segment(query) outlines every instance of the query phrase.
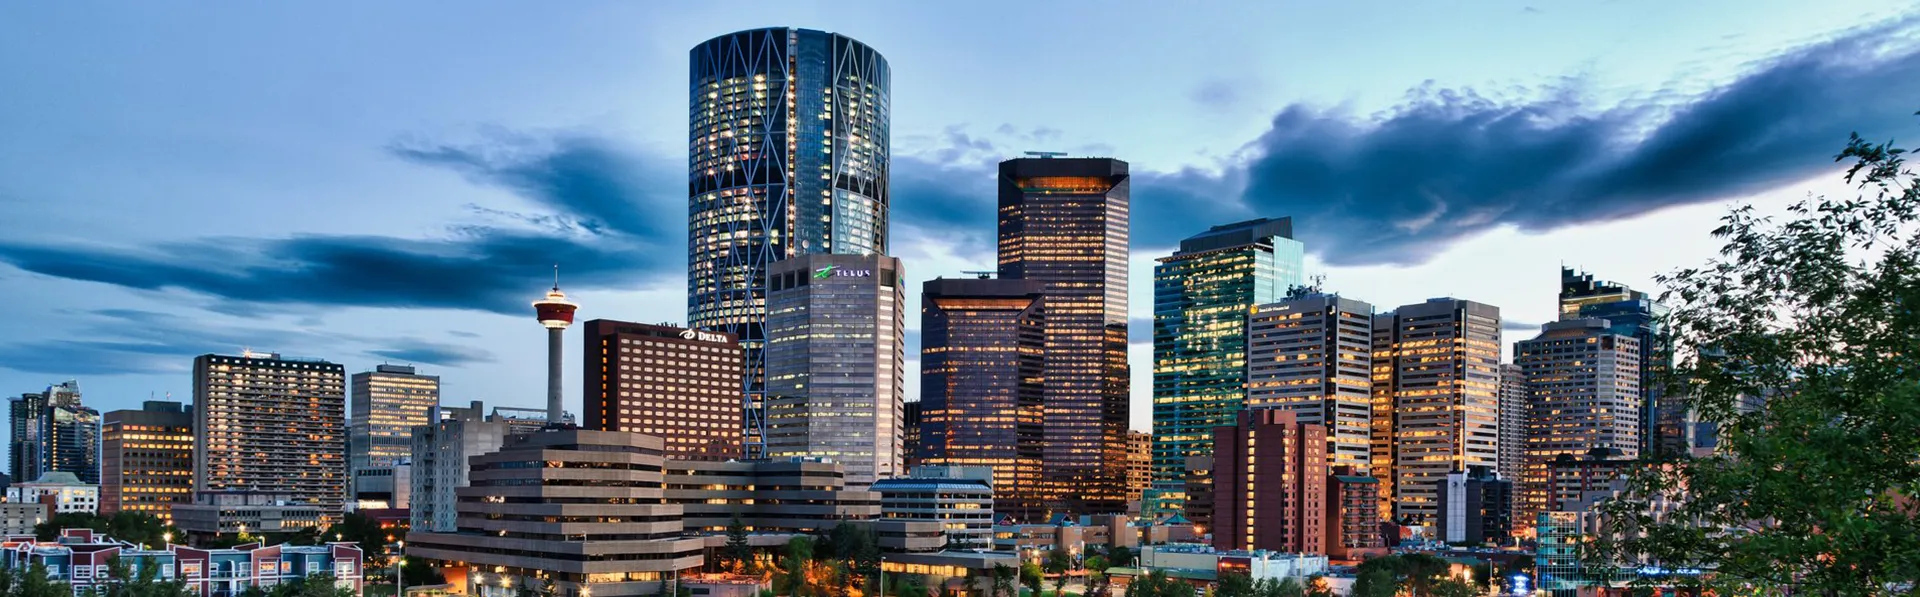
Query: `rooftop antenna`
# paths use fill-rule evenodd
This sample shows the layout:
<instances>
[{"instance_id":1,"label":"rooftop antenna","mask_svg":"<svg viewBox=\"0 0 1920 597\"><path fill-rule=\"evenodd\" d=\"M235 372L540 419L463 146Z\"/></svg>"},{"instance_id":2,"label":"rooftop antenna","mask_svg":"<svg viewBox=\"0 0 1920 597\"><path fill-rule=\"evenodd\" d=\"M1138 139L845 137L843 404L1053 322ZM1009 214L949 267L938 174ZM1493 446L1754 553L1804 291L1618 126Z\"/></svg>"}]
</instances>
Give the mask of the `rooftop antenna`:
<instances>
[{"instance_id":1,"label":"rooftop antenna","mask_svg":"<svg viewBox=\"0 0 1920 597\"><path fill-rule=\"evenodd\" d=\"M554 280L553 289L558 291L559 267L557 263L553 267L553 272Z\"/></svg>"},{"instance_id":2,"label":"rooftop antenna","mask_svg":"<svg viewBox=\"0 0 1920 597\"><path fill-rule=\"evenodd\" d=\"M975 276L978 279L991 279L996 272L992 271L974 270L968 270L961 273Z\"/></svg>"},{"instance_id":3,"label":"rooftop antenna","mask_svg":"<svg viewBox=\"0 0 1920 597\"><path fill-rule=\"evenodd\" d=\"M1036 151L1026 151L1024 154L1031 157L1035 157L1043 159L1048 159L1067 156L1068 152Z\"/></svg>"}]
</instances>

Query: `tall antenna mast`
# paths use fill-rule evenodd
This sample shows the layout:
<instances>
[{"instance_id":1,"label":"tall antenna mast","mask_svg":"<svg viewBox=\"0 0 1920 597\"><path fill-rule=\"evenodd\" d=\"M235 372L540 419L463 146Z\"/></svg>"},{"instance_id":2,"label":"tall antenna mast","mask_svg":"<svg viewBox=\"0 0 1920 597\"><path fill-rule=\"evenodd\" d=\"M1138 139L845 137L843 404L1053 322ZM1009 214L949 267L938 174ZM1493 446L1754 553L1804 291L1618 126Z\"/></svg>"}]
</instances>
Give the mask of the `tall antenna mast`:
<instances>
[{"instance_id":1,"label":"tall antenna mast","mask_svg":"<svg viewBox=\"0 0 1920 597\"><path fill-rule=\"evenodd\" d=\"M553 267L553 274L554 280L553 289L558 290L559 267L556 262Z\"/></svg>"}]
</instances>

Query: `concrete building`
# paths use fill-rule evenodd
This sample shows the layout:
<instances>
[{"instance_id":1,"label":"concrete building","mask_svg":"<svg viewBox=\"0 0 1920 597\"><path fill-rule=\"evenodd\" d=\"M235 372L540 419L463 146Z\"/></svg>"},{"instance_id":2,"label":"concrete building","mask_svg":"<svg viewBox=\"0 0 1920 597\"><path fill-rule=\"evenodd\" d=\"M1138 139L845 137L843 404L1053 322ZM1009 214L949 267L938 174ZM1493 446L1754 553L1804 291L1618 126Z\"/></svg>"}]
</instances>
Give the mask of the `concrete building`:
<instances>
[{"instance_id":1,"label":"concrete building","mask_svg":"<svg viewBox=\"0 0 1920 597\"><path fill-rule=\"evenodd\" d=\"M0 535L10 536L31 535L35 533L35 527L51 519L52 513L48 504L41 502L15 503L6 502L0 504Z\"/></svg>"},{"instance_id":2,"label":"concrete building","mask_svg":"<svg viewBox=\"0 0 1920 597\"><path fill-rule=\"evenodd\" d=\"M1249 343L1245 315L1256 306L1281 300L1293 286L1302 284L1303 245L1292 237L1291 218L1259 219L1214 227L1182 240L1176 253L1156 260L1154 275L1153 465L1156 490L1178 491L1183 483L1185 458L1210 453L1213 427L1233 424L1233 416L1246 405Z\"/></svg>"},{"instance_id":3,"label":"concrete building","mask_svg":"<svg viewBox=\"0 0 1920 597\"><path fill-rule=\"evenodd\" d=\"M596 319L583 324L584 349L585 427L598 430L645 433L663 439L668 459L722 460L739 457L741 452L740 411L744 355L738 339L729 334L669 326Z\"/></svg>"},{"instance_id":4,"label":"concrete building","mask_svg":"<svg viewBox=\"0 0 1920 597\"><path fill-rule=\"evenodd\" d=\"M1570 319L1545 324L1539 337L1514 344L1515 361L1526 377L1529 396L1528 434L1522 473L1518 514L1524 524L1550 508L1548 465L1562 455L1583 456L1596 449L1607 450L1628 459L1638 458L1641 443L1640 406L1644 396L1641 388L1640 347L1637 339L1617 334L1608 321L1599 319Z\"/></svg>"},{"instance_id":5,"label":"concrete building","mask_svg":"<svg viewBox=\"0 0 1920 597\"><path fill-rule=\"evenodd\" d=\"M402 495L406 490L405 484L394 483L394 466L411 459L411 432L413 428L428 423L430 410L439 404L439 376L419 375L413 366L380 364L373 371L354 373L351 379L351 394L348 454L353 496L357 508L371 509L408 507Z\"/></svg>"},{"instance_id":6,"label":"concrete building","mask_svg":"<svg viewBox=\"0 0 1920 597\"><path fill-rule=\"evenodd\" d=\"M1646 294L1619 284L1596 280L1593 275L1562 266L1559 302L1560 320L1605 319L1612 334L1630 337L1637 341L1641 366L1636 419L1640 443L1635 452L1649 455L1656 451L1672 455L1686 455L1706 440L1696 435L1697 418L1681 395L1667 395L1660 384L1659 377L1672 369L1673 353L1663 319L1669 309Z\"/></svg>"},{"instance_id":7,"label":"concrete building","mask_svg":"<svg viewBox=\"0 0 1920 597\"><path fill-rule=\"evenodd\" d=\"M77 381L69 381L49 386L44 392L24 394L10 402L11 478L16 479L35 479L48 472L65 472L74 474L81 482L98 485L100 478L100 420L98 411L82 405Z\"/></svg>"},{"instance_id":8,"label":"concrete building","mask_svg":"<svg viewBox=\"0 0 1920 597\"><path fill-rule=\"evenodd\" d=\"M189 595L197 597L225 597L244 594L251 587L266 588L319 574L331 574L336 587L358 596L364 589L363 551L352 543L334 543L312 546L250 544L234 548L204 550L173 543L161 549L119 541L86 529L65 529L55 541L42 542L29 538L11 539L4 546L12 557L0 558L0 568L11 569L17 576L27 567L44 567L50 578L67 584L76 597L109 592L111 561L122 560L136 571L151 562L156 566L161 579L183 581Z\"/></svg>"},{"instance_id":9,"label":"concrete building","mask_svg":"<svg viewBox=\"0 0 1920 597\"><path fill-rule=\"evenodd\" d=\"M298 532L310 528L323 528L327 526L325 509L319 504L301 501L302 496L290 494L274 494L240 491L225 492L197 492L192 503L174 504L174 527L192 536L208 538L245 532L255 534Z\"/></svg>"},{"instance_id":10,"label":"concrete building","mask_svg":"<svg viewBox=\"0 0 1920 597\"><path fill-rule=\"evenodd\" d=\"M122 511L150 514L165 521L171 519L171 507L176 504L191 502L193 487L193 416L186 405L177 402L145 401L141 409L112 411L104 414L102 449L102 473L100 514L109 516Z\"/></svg>"},{"instance_id":11,"label":"concrete building","mask_svg":"<svg viewBox=\"0 0 1920 597\"><path fill-rule=\"evenodd\" d=\"M1211 586L1223 571L1247 575L1255 581L1293 579L1303 584L1311 577L1326 574L1329 568L1329 560L1325 555L1291 554L1260 550L1223 550L1196 545L1143 546L1138 557L1138 566L1131 568L1116 568L1110 571L1114 592L1124 593L1133 580L1149 572L1157 571L1200 588Z\"/></svg>"},{"instance_id":12,"label":"concrete building","mask_svg":"<svg viewBox=\"0 0 1920 597\"><path fill-rule=\"evenodd\" d=\"M100 500L100 487L96 485L82 482L71 472L48 472L33 481L12 483L6 490L7 501L13 503L47 503L55 513L97 513Z\"/></svg>"},{"instance_id":13,"label":"concrete building","mask_svg":"<svg viewBox=\"0 0 1920 597\"><path fill-rule=\"evenodd\" d=\"M1214 528L1214 459L1212 455L1189 457L1185 465L1186 477L1182 488L1188 500L1184 512L1185 518L1204 532Z\"/></svg>"},{"instance_id":14,"label":"concrete building","mask_svg":"<svg viewBox=\"0 0 1920 597\"><path fill-rule=\"evenodd\" d=\"M1529 401L1525 372L1519 365L1511 363L1501 364L1499 399L1499 444L1496 470L1502 478L1513 480L1521 478L1528 433Z\"/></svg>"},{"instance_id":15,"label":"concrete building","mask_svg":"<svg viewBox=\"0 0 1920 597\"><path fill-rule=\"evenodd\" d=\"M412 464L409 479L411 528L418 531L452 532L456 530L457 489L469 486L469 458L499 450L509 435L529 433L539 430L545 423L544 411L518 410L526 416L514 417L498 408L493 415L486 415L481 401L472 401L469 407L437 407L430 417L435 423L414 427L411 452L417 457Z\"/></svg>"},{"instance_id":16,"label":"concrete building","mask_svg":"<svg viewBox=\"0 0 1920 597\"><path fill-rule=\"evenodd\" d=\"M1368 467L1372 412L1371 402L1372 349L1371 344L1373 307L1367 303L1325 294L1310 294L1284 301L1255 306L1247 316L1247 367L1245 371L1249 408L1268 408L1292 411L1300 422L1326 427L1328 466Z\"/></svg>"},{"instance_id":17,"label":"concrete building","mask_svg":"<svg viewBox=\"0 0 1920 597\"><path fill-rule=\"evenodd\" d=\"M819 459L791 458L749 461L666 461L663 502L680 508L684 528L690 533L722 536L736 515L757 534L811 535L828 531L841 522L871 522L881 517L880 495L864 487L849 487L843 465ZM786 537L779 537L774 544L785 544Z\"/></svg>"},{"instance_id":18,"label":"concrete building","mask_svg":"<svg viewBox=\"0 0 1920 597\"><path fill-rule=\"evenodd\" d=\"M999 164L998 217L998 277L1043 282L1046 326L1041 460L1048 501L1060 505L1060 510L1087 513L1113 513L1126 511L1125 454L1129 415L1128 314L1130 179L1127 162L1107 158L1038 158L1010 159Z\"/></svg>"},{"instance_id":19,"label":"concrete building","mask_svg":"<svg viewBox=\"0 0 1920 597\"><path fill-rule=\"evenodd\" d=\"M987 467L941 466L923 466L912 470L909 476L879 480L871 488L880 495L882 518L886 520L930 521L940 523L946 538L945 545L951 549L988 548L992 547L995 518L992 469Z\"/></svg>"},{"instance_id":20,"label":"concrete building","mask_svg":"<svg viewBox=\"0 0 1920 597\"><path fill-rule=\"evenodd\" d=\"M1586 511L1624 491L1626 478L1643 463L1635 459L1624 457L1619 450L1597 449L1579 457L1569 454L1560 455L1546 465L1546 492L1545 512Z\"/></svg>"},{"instance_id":21,"label":"concrete building","mask_svg":"<svg viewBox=\"0 0 1920 597\"><path fill-rule=\"evenodd\" d=\"M1436 493L1450 472L1476 466L1497 467L1501 320L1498 307L1458 299L1438 298L1376 315L1373 322L1375 417L1390 419L1390 429L1375 428L1373 458L1374 476L1391 483L1392 511L1395 519L1416 524L1431 523L1438 514Z\"/></svg>"},{"instance_id":22,"label":"concrete building","mask_svg":"<svg viewBox=\"0 0 1920 597\"><path fill-rule=\"evenodd\" d=\"M1151 488L1152 474L1152 436L1147 433L1128 430L1126 483L1127 497L1130 514L1137 515L1139 505L1145 494Z\"/></svg>"},{"instance_id":23,"label":"concrete building","mask_svg":"<svg viewBox=\"0 0 1920 597\"><path fill-rule=\"evenodd\" d=\"M1327 481L1326 514L1326 546L1328 555L1335 560L1356 561L1386 555L1388 550L1384 545L1379 528L1382 520L1378 508L1378 479L1363 474L1365 469L1350 467L1338 467Z\"/></svg>"},{"instance_id":24,"label":"concrete building","mask_svg":"<svg viewBox=\"0 0 1920 597\"><path fill-rule=\"evenodd\" d=\"M1448 543L1478 546L1485 544L1508 544L1512 536L1512 519L1514 493L1513 482L1497 478L1490 467L1477 466L1469 471L1456 471L1448 474L1435 489L1440 515L1436 517L1437 538Z\"/></svg>"},{"instance_id":25,"label":"concrete building","mask_svg":"<svg viewBox=\"0 0 1920 597\"><path fill-rule=\"evenodd\" d=\"M1325 430L1321 425L1299 423L1294 412L1274 409L1253 409L1239 413L1236 426L1215 428L1215 475L1213 546L1220 549L1267 550L1291 553L1326 554L1326 484L1328 476Z\"/></svg>"},{"instance_id":26,"label":"concrete building","mask_svg":"<svg viewBox=\"0 0 1920 597\"><path fill-rule=\"evenodd\" d=\"M883 572L891 578L895 575L912 575L920 578L931 594L945 595L947 590L960 597L983 597L991 595L991 574L996 565L1016 569L1021 565L1017 555L1005 552L943 551L934 553L894 554L886 557L881 563Z\"/></svg>"},{"instance_id":27,"label":"concrete building","mask_svg":"<svg viewBox=\"0 0 1920 597\"><path fill-rule=\"evenodd\" d=\"M542 579L552 584L556 595L622 596L656 594L662 580L702 566L705 540L684 535L681 506L664 502L666 461L660 456L665 444L658 438L626 432L553 429L514 437L502 450L472 458L471 486L460 489L455 533L412 531L406 536L406 554L435 561L440 566L466 570L466 594L487 597L509 597L516 587L538 586Z\"/></svg>"},{"instance_id":28,"label":"concrete building","mask_svg":"<svg viewBox=\"0 0 1920 597\"><path fill-rule=\"evenodd\" d=\"M975 279L937 279L923 283L921 317L921 398L924 410L921 428L921 457L927 465L991 467L994 472L995 514L1033 523L1047 516L1041 480L1042 428L1042 378L1045 363L1044 284L1033 280Z\"/></svg>"},{"instance_id":29,"label":"concrete building","mask_svg":"<svg viewBox=\"0 0 1920 597\"><path fill-rule=\"evenodd\" d=\"M902 444L905 385L905 298L900 261L892 257L810 254L769 265L765 353L767 453L772 458L811 457L829 458L844 465L849 485L860 486L903 472Z\"/></svg>"},{"instance_id":30,"label":"concrete building","mask_svg":"<svg viewBox=\"0 0 1920 597\"><path fill-rule=\"evenodd\" d=\"M322 525L338 521L347 495L346 378L343 365L320 360L283 358L278 354L247 353L237 356L207 354L194 359L195 473L195 492L225 492L242 491L291 496L294 501L313 505L321 511Z\"/></svg>"}]
</instances>

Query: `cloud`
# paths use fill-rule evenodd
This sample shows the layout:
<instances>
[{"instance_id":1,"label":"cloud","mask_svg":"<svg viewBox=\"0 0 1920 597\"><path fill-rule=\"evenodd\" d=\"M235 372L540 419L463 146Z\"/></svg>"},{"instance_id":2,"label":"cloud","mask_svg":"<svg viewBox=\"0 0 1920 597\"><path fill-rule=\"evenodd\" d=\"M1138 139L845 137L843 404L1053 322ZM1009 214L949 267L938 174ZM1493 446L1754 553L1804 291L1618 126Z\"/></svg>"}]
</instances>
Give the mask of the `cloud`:
<instances>
[{"instance_id":1,"label":"cloud","mask_svg":"<svg viewBox=\"0 0 1920 597\"><path fill-rule=\"evenodd\" d=\"M495 361L493 354L483 349L406 337L379 337L310 329L292 329L271 325L226 325L208 318L183 316L139 309L101 309L63 312L61 318L68 326L58 338L0 343L0 368L59 376L176 373L189 371L193 357L209 353L234 354L246 347L260 350L297 349L301 354L341 362L339 356L360 353L401 361L450 367Z\"/></svg>"},{"instance_id":2,"label":"cloud","mask_svg":"<svg viewBox=\"0 0 1920 597\"><path fill-rule=\"evenodd\" d=\"M391 348L369 350L368 354L399 361L449 367L458 367L473 364L494 362L495 358L491 352L478 348L411 339L390 342Z\"/></svg>"},{"instance_id":3,"label":"cloud","mask_svg":"<svg viewBox=\"0 0 1920 597\"><path fill-rule=\"evenodd\" d=\"M1541 329L1542 323L1524 321L1509 319L1502 319L1502 329L1504 333L1527 334L1538 334Z\"/></svg>"},{"instance_id":4,"label":"cloud","mask_svg":"<svg viewBox=\"0 0 1920 597\"><path fill-rule=\"evenodd\" d=\"M1211 79L1200 84L1190 94L1190 99L1204 108L1219 110L1232 108L1241 103L1244 94L1240 82L1226 79Z\"/></svg>"}]
</instances>

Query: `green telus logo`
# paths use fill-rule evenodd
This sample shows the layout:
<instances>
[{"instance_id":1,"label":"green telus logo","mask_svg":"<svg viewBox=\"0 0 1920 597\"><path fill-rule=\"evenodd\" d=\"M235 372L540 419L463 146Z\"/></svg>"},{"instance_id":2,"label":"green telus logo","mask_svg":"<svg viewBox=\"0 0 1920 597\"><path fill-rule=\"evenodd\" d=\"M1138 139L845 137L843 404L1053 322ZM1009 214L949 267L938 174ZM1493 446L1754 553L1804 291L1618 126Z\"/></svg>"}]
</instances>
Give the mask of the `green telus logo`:
<instances>
[{"instance_id":1,"label":"green telus logo","mask_svg":"<svg viewBox=\"0 0 1920 597\"><path fill-rule=\"evenodd\" d=\"M830 265L813 271L813 279L825 279L831 277L833 273L838 267L837 265Z\"/></svg>"}]
</instances>

